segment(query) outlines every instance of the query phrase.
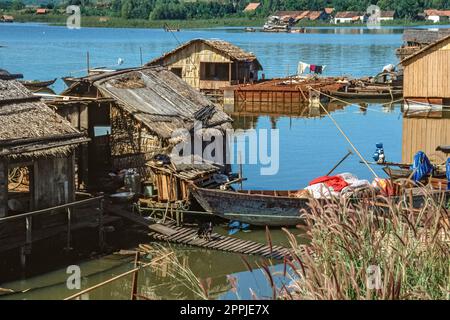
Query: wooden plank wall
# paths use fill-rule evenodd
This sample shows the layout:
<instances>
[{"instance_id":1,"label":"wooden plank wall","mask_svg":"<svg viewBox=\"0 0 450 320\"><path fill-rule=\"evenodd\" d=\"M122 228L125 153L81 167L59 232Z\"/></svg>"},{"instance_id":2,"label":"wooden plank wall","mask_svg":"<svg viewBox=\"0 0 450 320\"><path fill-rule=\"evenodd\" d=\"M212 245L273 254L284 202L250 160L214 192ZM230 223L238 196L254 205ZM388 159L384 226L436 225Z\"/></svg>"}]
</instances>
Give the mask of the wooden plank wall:
<instances>
[{"instance_id":1,"label":"wooden plank wall","mask_svg":"<svg viewBox=\"0 0 450 320\"><path fill-rule=\"evenodd\" d=\"M435 149L440 145L446 145L450 144L450 119L422 118L403 118L402 147L402 162L411 163L417 151L423 151L431 158L446 159L446 155L441 152L436 152Z\"/></svg>"},{"instance_id":2,"label":"wooden plank wall","mask_svg":"<svg viewBox=\"0 0 450 320\"><path fill-rule=\"evenodd\" d=\"M7 213L8 188L8 173L7 169L8 167L6 162L4 162L0 161L0 217L5 217Z\"/></svg>"},{"instance_id":3,"label":"wooden plank wall","mask_svg":"<svg viewBox=\"0 0 450 320\"><path fill-rule=\"evenodd\" d=\"M445 42L435 47L435 50L426 55L420 55L409 64L404 66L404 98L450 98L450 39Z\"/></svg>"},{"instance_id":4,"label":"wooden plank wall","mask_svg":"<svg viewBox=\"0 0 450 320\"><path fill-rule=\"evenodd\" d=\"M164 65L170 67L182 68L182 79L195 88L200 88L200 62L206 62L229 63L230 59L224 56L214 49L202 43L196 43L167 57L164 62Z\"/></svg>"},{"instance_id":5,"label":"wooden plank wall","mask_svg":"<svg viewBox=\"0 0 450 320\"><path fill-rule=\"evenodd\" d=\"M35 209L41 209L61 205L73 201L75 197L74 180L74 166L73 153L71 156L62 158L40 159L34 163L34 175Z\"/></svg>"}]
</instances>

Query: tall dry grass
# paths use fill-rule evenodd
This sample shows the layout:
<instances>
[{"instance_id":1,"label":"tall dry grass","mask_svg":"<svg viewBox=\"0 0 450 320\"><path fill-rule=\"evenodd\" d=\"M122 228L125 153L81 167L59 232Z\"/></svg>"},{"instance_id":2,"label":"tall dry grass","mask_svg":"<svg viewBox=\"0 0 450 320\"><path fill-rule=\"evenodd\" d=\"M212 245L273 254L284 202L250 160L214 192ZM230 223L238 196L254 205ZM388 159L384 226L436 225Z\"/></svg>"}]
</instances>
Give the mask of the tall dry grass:
<instances>
[{"instance_id":1,"label":"tall dry grass","mask_svg":"<svg viewBox=\"0 0 450 320\"><path fill-rule=\"evenodd\" d=\"M298 276L292 280L289 290L279 290L278 297L290 299L449 299L450 295L449 214L445 197L434 197L424 189L426 200L422 209L413 209L408 196L401 202L379 197L369 201L329 200L325 203L312 202L310 210L302 212L306 221L306 234L310 239L310 243L306 245L298 244L295 236L287 231L292 249L292 260L284 262ZM372 204L384 203L383 210ZM380 272L380 277L375 278L374 270ZM375 279L382 280L376 283Z\"/></svg>"},{"instance_id":2,"label":"tall dry grass","mask_svg":"<svg viewBox=\"0 0 450 320\"><path fill-rule=\"evenodd\" d=\"M274 261L261 260L257 265L259 271L264 273L271 288L272 299L359 299L450 299L450 247L449 204L445 198L433 196L423 189L426 201L421 209L414 209L407 195L402 201L372 195L362 202L348 199L331 199L324 202L312 201L309 210L303 210L305 235L310 240L305 244L300 244L294 234L285 229L291 248L290 257L285 259L282 274L288 281L282 285L277 285L275 279L280 273L275 274L270 267ZM170 264L169 275L172 279L188 288L199 299L209 299L216 297L209 292L211 284L206 275L202 275L206 281L196 275L174 255L168 254L170 247L158 246L151 255L166 256L163 264ZM238 293L238 284L236 278L228 277L229 285L232 291ZM257 271L243 256L242 261L250 272ZM272 239L267 229L267 244L272 247ZM254 290L248 288L253 298L258 299ZM379 271L379 282L375 281L375 271Z\"/></svg>"}]
</instances>

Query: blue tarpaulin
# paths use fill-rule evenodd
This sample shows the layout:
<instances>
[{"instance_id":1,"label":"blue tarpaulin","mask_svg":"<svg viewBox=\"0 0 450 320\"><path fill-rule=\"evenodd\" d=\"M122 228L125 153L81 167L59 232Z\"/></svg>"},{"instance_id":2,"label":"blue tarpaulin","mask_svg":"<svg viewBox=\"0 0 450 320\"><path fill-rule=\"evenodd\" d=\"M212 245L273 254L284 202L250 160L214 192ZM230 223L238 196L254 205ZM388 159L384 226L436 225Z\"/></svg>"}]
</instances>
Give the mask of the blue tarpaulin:
<instances>
[{"instance_id":1,"label":"blue tarpaulin","mask_svg":"<svg viewBox=\"0 0 450 320\"><path fill-rule=\"evenodd\" d=\"M433 167L425 153L421 151L420 151L415 154L413 161L413 165L412 168L414 172L412 178L415 182L419 181L424 177L429 174L433 171Z\"/></svg>"}]
</instances>

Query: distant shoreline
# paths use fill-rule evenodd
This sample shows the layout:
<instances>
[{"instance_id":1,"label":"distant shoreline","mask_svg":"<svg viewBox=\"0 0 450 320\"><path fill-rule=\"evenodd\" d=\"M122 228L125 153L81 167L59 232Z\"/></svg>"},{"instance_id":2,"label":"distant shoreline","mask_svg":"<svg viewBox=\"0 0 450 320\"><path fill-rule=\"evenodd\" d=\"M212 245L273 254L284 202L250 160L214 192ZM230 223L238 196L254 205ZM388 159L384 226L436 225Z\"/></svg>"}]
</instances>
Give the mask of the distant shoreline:
<instances>
[{"instance_id":1,"label":"distant shoreline","mask_svg":"<svg viewBox=\"0 0 450 320\"><path fill-rule=\"evenodd\" d=\"M169 28L178 29L194 29L224 27L246 27L261 28L264 24L265 18L224 18L210 19L188 20L158 20L128 19L113 17L87 16L82 16L81 23L81 27L112 28L141 28L160 29L167 25ZM19 14L9 13L15 16L15 22L36 22L59 26L65 25L67 19L67 15L58 15L50 14L38 16L34 14ZM393 20L384 22L380 25L387 27L401 27L438 26L448 24L448 22L438 23L428 23L424 21ZM334 24L323 22L304 22L296 25L294 28L308 27L330 27L334 28L345 27L364 27L367 25L362 23Z\"/></svg>"}]
</instances>

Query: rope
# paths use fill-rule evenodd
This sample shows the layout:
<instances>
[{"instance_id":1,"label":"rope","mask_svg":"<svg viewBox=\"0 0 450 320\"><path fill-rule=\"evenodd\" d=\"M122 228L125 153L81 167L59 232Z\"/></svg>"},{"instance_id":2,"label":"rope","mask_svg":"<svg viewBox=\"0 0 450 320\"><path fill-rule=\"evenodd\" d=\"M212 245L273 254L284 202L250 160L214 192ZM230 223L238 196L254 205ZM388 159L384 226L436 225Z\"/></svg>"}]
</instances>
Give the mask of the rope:
<instances>
[{"instance_id":1,"label":"rope","mask_svg":"<svg viewBox=\"0 0 450 320\"><path fill-rule=\"evenodd\" d=\"M345 103L347 105L353 105L356 103L352 102L346 101L336 97L330 95L320 91L312 87L310 87L308 88L319 93L331 99ZM399 102L404 101L404 98L400 98L402 99L399 99L384 103L376 103L382 106L389 105Z\"/></svg>"},{"instance_id":2,"label":"rope","mask_svg":"<svg viewBox=\"0 0 450 320\"><path fill-rule=\"evenodd\" d=\"M365 159L354 145L336 121L327 110L319 100L319 103L320 106L331 120L353 149L358 156L364 163L375 177L379 179L379 177L371 167Z\"/></svg>"}]
</instances>

